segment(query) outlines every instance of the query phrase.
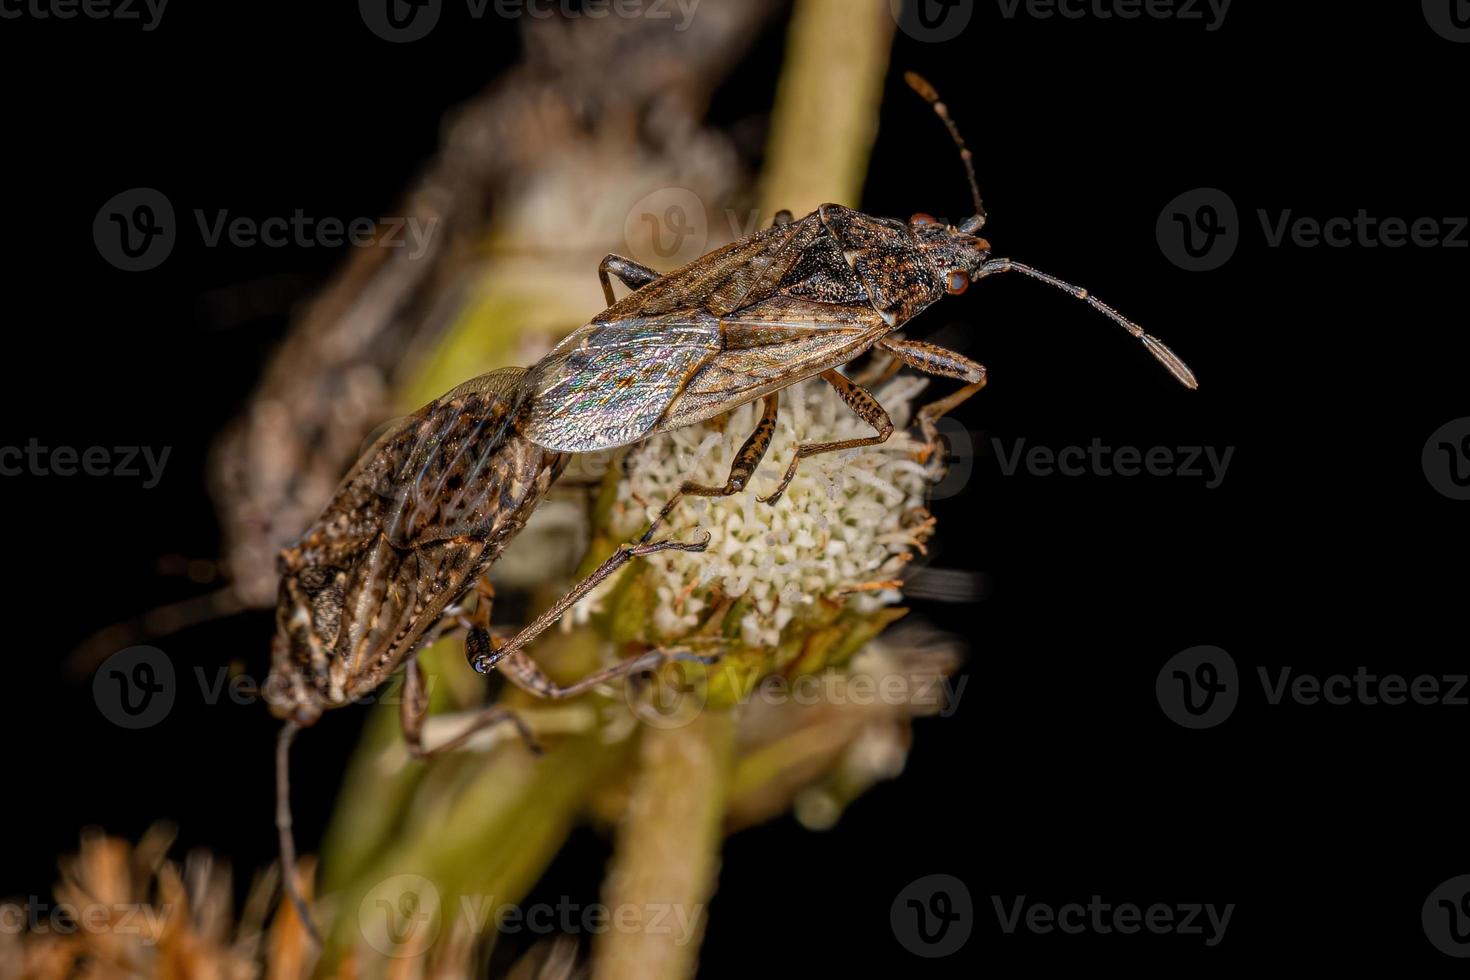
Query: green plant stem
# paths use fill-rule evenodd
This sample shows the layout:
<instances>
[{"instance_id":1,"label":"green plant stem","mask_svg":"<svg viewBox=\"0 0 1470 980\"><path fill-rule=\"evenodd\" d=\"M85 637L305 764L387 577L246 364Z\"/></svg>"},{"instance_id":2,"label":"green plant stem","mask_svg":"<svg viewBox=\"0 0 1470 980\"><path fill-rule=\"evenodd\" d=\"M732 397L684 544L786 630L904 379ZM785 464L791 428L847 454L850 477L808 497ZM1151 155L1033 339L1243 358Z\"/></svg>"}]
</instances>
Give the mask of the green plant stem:
<instances>
[{"instance_id":1,"label":"green plant stem","mask_svg":"<svg viewBox=\"0 0 1470 980\"><path fill-rule=\"evenodd\" d=\"M779 85L765 167L760 184L760 206L766 214L785 207L800 216L827 202L855 206L859 203L874 139L895 24L885 0L801 0L795 6L787 38L787 62Z\"/></svg>"},{"instance_id":2,"label":"green plant stem","mask_svg":"<svg viewBox=\"0 0 1470 980\"><path fill-rule=\"evenodd\" d=\"M639 769L618 834L616 858L604 885L604 899L615 927L599 935L593 953L594 980L681 980L692 975L716 877L736 723L731 711L705 711L685 727L645 730L640 743ZM618 928L619 916L639 923L639 928Z\"/></svg>"}]
</instances>

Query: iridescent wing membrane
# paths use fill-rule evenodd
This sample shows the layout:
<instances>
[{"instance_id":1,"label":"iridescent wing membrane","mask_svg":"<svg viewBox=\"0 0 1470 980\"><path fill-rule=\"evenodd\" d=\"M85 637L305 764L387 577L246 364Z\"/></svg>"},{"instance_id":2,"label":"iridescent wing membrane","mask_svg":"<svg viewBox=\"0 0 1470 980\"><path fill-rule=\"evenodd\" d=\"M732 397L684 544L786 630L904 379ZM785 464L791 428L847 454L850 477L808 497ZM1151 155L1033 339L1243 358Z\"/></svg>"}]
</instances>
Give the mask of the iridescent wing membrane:
<instances>
[{"instance_id":1,"label":"iridescent wing membrane","mask_svg":"<svg viewBox=\"0 0 1470 980\"><path fill-rule=\"evenodd\" d=\"M523 434L547 449L566 452L588 452L623 445L640 439L654 427L670 401L702 365L720 349L719 321L701 310L687 310L660 316L640 316L612 321L596 320L575 332L536 365L531 386L536 394Z\"/></svg>"},{"instance_id":2,"label":"iridescent wing membrane","mask_svg":"<svg viewBox=\"0 0 1470 980\"><path fill-rule=\"evenodd\" d=\"M718 415L773 390L843 362L890 328L875 311L818 211L733 243L637 289L576 332L537 365L530 387L536 394L523 433L538 444L556 451L585 452L628 444L649 434Z\"/></svg>"}]
</instances>

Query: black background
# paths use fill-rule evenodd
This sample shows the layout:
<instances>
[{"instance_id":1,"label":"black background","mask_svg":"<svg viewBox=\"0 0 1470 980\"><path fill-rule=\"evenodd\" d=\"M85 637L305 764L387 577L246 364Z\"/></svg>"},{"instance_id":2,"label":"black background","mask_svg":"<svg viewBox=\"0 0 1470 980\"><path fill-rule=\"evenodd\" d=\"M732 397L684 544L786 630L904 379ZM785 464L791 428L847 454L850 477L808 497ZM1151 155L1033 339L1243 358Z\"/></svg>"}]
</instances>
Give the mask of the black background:
<instances>
[{"instance_id":1,"label":"black background","mask_svg":"<svg viewBox=\"0 0 1470 980\"><path fill-rule=\"evenodd\" d=\"M1419 908L1436 884L1470 870L1458 818L1464 783L1464 706L1267 705L1255 671L1463 673L1464 507L1432 490L1419 463L1425 439L1464 410L1464 248L1269 248L1256 212L1413 218L1466 215L1460 125L1469 48L1438 37L1416 5L1238 3L1213 33L1198 21L1005 18L987 1L958 40L934 45L899 34L864 209L882 215L963 214L965 187L945 133L897 79L912 66L938 84L976 149L995 250L1081 282L1171 342L1200 374L1202 390L1186 393L1107 322L1038 284L1002 276L928 312L914 336L938 335L989 366L992 386L959 414L980 443L1235 448L1219 489L1192 478L1005 475L984 455L966 492L939 505L941 565L982 571L992 586L985 602L961 608L918 605L925 616L968 636L968 682L955 717L921 722L905 774L857 801L834 831L814 835L787 818L730 839L702 959L706 976L879 970L947 977L998 964L1108 964L1212 970L1266 963L1454 968L1424 937ZM203 321L201 295L274 275L300 277L303 297L344 258L330 249L207 249L187 234L161 269L129 275L104 263L92 243L91 221L104 200L131 186L159 187L181 211L352 216L386 214L436 144L442 112L476 93L520 48L514 22L469 19L451 2L440 29L421 42L391 46L366 31L355 9L170 4L158 30L88 19L0 21L8 198L6 371L0 444L173 446L160 486L107 478L5 477L8 773L0 895L47 894L56 861L90 824L133 838L160 816L246 870L272 860L270 746L274 726L261 706L180 704L155 729L125 733L99 715L88 686L64 681L59 661L91 629L202 588L156 572L159 555L215 556L217 528L203 486L206 446L245 398L287 319L268 315L226 329ZM1004 934L991 901L1235 904L1225 940L1211 949L1201 936ZM1186 732L1159 710L1154 679L1169 656L1200 643L1228 649L1243 673L1242 704L1219 728ZM906 952L889 927L889 904L911 880L938 872L962 878L974 902L973 935L958 954L929 961ZM1186 273L1161 252L1154 223L1172 197L1199 186L1224 189L1241 212L1240 249L1219 271ZM296 817L307 849L324 825L358 719L342 718L302 744ZM252 613L161 642L181 672L234 657L265 670L270 617ZM716 99L716 120L734 123L770 105L783 37L778 26ZM607 845L583 831L555 864L541 891L592 899Z\"/></svg>"}]
</instances>

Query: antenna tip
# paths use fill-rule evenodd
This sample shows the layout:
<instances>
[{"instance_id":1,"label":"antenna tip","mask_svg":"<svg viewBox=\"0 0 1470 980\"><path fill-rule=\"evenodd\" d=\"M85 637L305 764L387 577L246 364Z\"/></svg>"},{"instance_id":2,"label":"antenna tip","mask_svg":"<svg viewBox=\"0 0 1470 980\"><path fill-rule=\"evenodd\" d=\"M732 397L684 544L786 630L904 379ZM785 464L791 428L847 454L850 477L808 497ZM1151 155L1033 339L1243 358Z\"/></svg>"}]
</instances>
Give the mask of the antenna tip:
<instances>
[{"instance_id":1,"label":"antenna tip","mask_svg":"<svg viewBox=\"0 0 1470 980\"><path fill-rule=\"evenodd\" d=\"M903 76L907 84L917 93L927 101L931 103L938 101L939 97L937 90L924 77L913 71L906 71Z\"/></svg>"},{"instance_id":2,"label":"antenna tip","mask_svg":"<svg viewBox=\"0 0 1470 980\"><path fill-rule=\"evenodd\" d=\"M1149 334L1144 334L1140 339L1157 360L1182 384L1191 390L1197 390L1199 385L1196 377L1190 368L1170 348L1157 338Z\"/></svg>"}]
</instances>

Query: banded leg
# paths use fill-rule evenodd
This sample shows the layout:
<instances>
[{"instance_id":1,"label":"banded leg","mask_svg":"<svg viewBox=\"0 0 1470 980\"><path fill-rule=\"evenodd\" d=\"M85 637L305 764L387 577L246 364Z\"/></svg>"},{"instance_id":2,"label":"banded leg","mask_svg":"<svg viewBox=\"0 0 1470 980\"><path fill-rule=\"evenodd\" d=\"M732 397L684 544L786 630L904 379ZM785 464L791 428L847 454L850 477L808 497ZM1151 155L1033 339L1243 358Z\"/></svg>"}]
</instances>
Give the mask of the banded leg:
<instances>
[{"instance_id":1,"label":"banded leg","mask_svg":"<svg viewBox=\"0 0 1470 980\"><path fill-rule=\"evenodd\" d=\"M505 642L493 640L487 628L472 628L466 640L466 656L472 667L479 673L487 673L505 659L516 655L528 644L553 624L589 592L631 560L667 551L703 552L711 537L706 533L703 540L689 543L666 540L654 542L641 541L623 545L544 613Z\"/></svg>"},{"instance_id":2,"label":"banded leg","mask_svg":"<svg viewBox=\"0 0 1470 980\"><path fill-rule=\"evenodd\" d=\"M829 452L880 444L890 438L894 427L891 419L878 401L865 389L834 370L826 370L820 376L834 388L849 408L875 429L875 436L820 443L798 445L796 453L777 488L772 494L759 499L761 503L775 504L782 496L793 479L802 459Z\"/></svg>"},{"instance_id":3,"label":"banded leg","mask_svg":"<svg viewBox=\"0 0 1470 980\"><path fill-rule=\"evenodd\" d=\"M626 659L612 666L596 672L565 686L557 685L523 650L502 658L499 665L508 679L519 688L536 697L556 700L576 696L607 682L657 668L666 663L681 661L699 663L707 666L718 662L719 655L700 655L685 647L655 649L639 656Z\"/></svg>"},{"instance_id":4,"label":"banded leg","mask_svg":"<svg viewBox=\"0 0 1470 980\"><path fill-rule=\"evenodd\" d=\"M936 420L968 399L983 388L987 381L987 372L984 366L959 354L936 345L918 341L885 338L877 344L904 364L924 373L965 381L966 385L951 394L924 405L917 413L917 419L926 443L925 461L939 445Z\"/></svg>"},{"instance_id":5,"label":"banded leg","mask_svg":"<svg viewBox=\"0 0 1470 980\"><path fill-rule=\"evenodd\" d=\"M503 722L509 722L515 725L521 738L533 753L539 755L542 750L529 726L515 713L500 705L487 706L472 718L461 732L443 743L430 749L425 748L422 741L423 729L428 712L428 698L417 656L412 656L406 661L401 706L401 726L409 753L414 759L424 760L460 747L479 731Z\"/></svg>"},{"instance_id":6,"label":"banded leg","mask_svg":"<svg viewBox=\"0 0 1470 980\"><path fill-rule=\"evenodd\" d=\"M685 482L663 507L641 540L646 542L682 499L686 496L719 497L731 496L744 490L768 449L775 427L779 404L779 391L764 395L762 415L754 430L736 454L727 481L723 487L704 486L693 482Z\"/></svg>"},{"instance_id":7,"label":"banded leg","mask_svg":"<svg viewBox=\"0 0 1470 980\"><path fill-rule=\"evenodd\" d=\"M635 290L657 279L660 274L635 261L611 252L599 262L598 273L609 307L616 301L609 275L615 276L630 289Z\"/></svg>"}]
</instances>

